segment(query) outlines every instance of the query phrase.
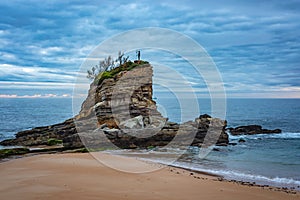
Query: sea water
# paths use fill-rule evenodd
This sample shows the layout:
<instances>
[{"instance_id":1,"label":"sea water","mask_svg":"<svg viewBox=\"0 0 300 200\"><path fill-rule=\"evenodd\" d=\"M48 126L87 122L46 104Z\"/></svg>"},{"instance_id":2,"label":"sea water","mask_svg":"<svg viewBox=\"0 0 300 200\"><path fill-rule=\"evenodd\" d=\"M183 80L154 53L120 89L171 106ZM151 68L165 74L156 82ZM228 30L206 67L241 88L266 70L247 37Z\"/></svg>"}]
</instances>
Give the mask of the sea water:
<instances>
[{"instance_id":1,"label":"sea water","mask_svg":"<svg viewBox=\"0 0 300 200\"><path fill-rule=\"evenodd\" d=\"M15 133L23 130L27 130L35 127L52 125L53 124L62 122L71 117L72 117L72 98L0 98L0 140L8 139L14 137Z\"/></svg>"},{"instance_id":2,"label":"sea water","mask_svg":"<svg viewBox=\"0 0 300 200\"><path fill-rule=\"evenodd\" d=\"M219 151L211 151L207 157L200 159L198 155L199 149L196 147L190 148L186 153L179 149L174 149L173 153L184 154L172 165L218 174L230 179L253 182L275 186L294 187L297 189L300 184L300 99L228 99L226 109L226 118L229 127L253 124L257 124L261 125L265 128L272 129L278 128L282 129L282 134L267 134L247 136L230 136L230 141L238 144L234 146L216 147ZM0 99L0 140L11 138L19 131L28 129L39 126L45 126L61 122L73 116L71 98L38 98L34 99L22 98L13 98L9 99ZM172 98L156 99L158 106L163 109L165 115L170 121L181 122L181 111L180 106L177 100ZM198 99L201 114L207 113L211 114L211 107L209 99ZM148 152L140 151L139 154L135 153L136 155L164 163L168 156L164 158L164 154L160 154L159 159L147 156ZM242 137L246 141L245 143L237 143ZM192 120L196 117L191 111L190 120ZM126 155L126 150L121 152Z\"/></svg>"},{"instance_id":3,"label":"sea water","mask_svg":"<svg viewBox=\"0 0 300 200\"><path fill-rule=\"evenodd\" d=\"M300 182L300 99L228 99L226 109L227 113L226 118L229 127L254 124L262 125L263 128L272 129L281 128L282 134L266 134L256 135L230 136L230 143L237 143L235 146L217 147L218 151L211 151L209 155L204 159L200 159L198 155L199 149L193 147L172 165L174 165L217 174L229 179L252 182L267 185L295 188L299 190ZM180 106L177 101L170 99L160 99L159 103L168 111L167 116L170 120L180 122ZM209 99L198 99L201 113L206 113L210 114L211 103ZM246 143L239 143L239 139L244 139ZM163 162L163 158L159 158L160 162Z\"/></svg>"}]
</instances>

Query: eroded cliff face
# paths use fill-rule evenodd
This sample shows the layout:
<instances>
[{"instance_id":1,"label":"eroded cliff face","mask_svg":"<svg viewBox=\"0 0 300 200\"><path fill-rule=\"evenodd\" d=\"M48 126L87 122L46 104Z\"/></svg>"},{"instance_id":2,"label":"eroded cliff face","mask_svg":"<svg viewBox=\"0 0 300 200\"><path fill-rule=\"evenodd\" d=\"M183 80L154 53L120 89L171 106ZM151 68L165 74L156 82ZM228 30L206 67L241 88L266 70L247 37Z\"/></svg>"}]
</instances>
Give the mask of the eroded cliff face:
<instances>
[{"instance_id":1,"label":"eroded cliff face","mask_svg":"<svg viewBox=\"0 0 300 200\"><path fill-rule=\"evenodd\" d=\"M87 98L83 103L80 113L74 118L77 120L97 116L98 124L100 125L105 124L110 128L118 128L119 123L124 120L138 116L142 116L146 118L150 116L155 116L162 117L156 107L156 102L152 100L153 89L152 88L152 80L153 70L150 64L145 64L136 67L129 71L122 71L113 78L105 79L99 83L92 83Z\"/></svg>"},{"instance_id":2,"label":"eroded cliff face","mask_svg":"<svg viewBox=\"0 0 300 200\"><path fill-rule=\"evenodd\" d=\"M208 115L203 115L191 121L180 124L170 122L157 111L156 103L152 98L152 82L153 70L151 64L143 64L129 70L125 68L111 77L97 81L91 84L88 96L82 105L80 113L73 118L59 124L43 127L33 128L35 129L20 132L16 134L16 139L8 140L1 142L2 145L21 145L30 146L47 144L48 139L53 138L63 140L63 144L65 148L79 148L87 145L90 148L100 148L111 147L112 144L119 148L144 148L150 146L165 146L171 144L173 146L188 145L201 146L206 138L212 137L211 144L205 142L210 145L219 144L223 145L228 143L228 136L225 130L227 121L213 118ZM178 142L173 143L174 139Z\"/></svg>"}]
</instances>

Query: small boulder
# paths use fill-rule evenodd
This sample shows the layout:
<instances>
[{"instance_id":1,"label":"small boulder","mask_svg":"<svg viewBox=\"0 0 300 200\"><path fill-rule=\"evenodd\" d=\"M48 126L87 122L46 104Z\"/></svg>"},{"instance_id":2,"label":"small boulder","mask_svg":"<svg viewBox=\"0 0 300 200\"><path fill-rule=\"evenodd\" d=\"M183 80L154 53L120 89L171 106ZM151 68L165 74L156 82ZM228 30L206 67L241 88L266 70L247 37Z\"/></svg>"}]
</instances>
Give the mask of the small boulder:
<instances>
[{"instance_id":1,"label":"small boulder","mask_svg":"<svg viewBox=\"0 0 300 200\"><path fill-rule=\"evenodd\" d=\"M120 127L123 127L131 129L139 129L144 128L143 116L140 115L140 116L135 117L124 121L120 123Z\"/></svg>"},{"instance_id":2,"label":"small boulder","mask_svg":"<svg viewBox=\"0 0 300 200\"><path fill-rule=\"evenodd\" d=\"M246 141L246 140L241 138L241 139L238 140L239 143L245 143Z\"/></svg>"}]
</instances>

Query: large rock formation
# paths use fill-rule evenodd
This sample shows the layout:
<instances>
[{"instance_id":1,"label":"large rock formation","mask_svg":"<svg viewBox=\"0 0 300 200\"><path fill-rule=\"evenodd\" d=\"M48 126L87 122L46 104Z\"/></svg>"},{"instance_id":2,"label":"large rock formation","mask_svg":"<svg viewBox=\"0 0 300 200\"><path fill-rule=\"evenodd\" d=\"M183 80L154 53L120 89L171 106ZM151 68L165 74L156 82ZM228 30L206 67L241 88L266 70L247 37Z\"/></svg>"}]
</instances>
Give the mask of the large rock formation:
<instances>
[{"instance_id":1,"label":"large rock formation","mask_svg":"<svg viewBox=\"0 0 300 200\"><path fill-rule=\"evenodd\" d=\"M139 65L128 72L124 66L124 71L121 71L112 78L96 81L91 85L88 96L82 105L81 111L75 118L75 120L79 120L96 116L99 124L107 124L111 128L118 128L119 122L134 117L141 115L145 117L153 116L162 117L156 108L156 102L152 100L152 80L153 70L150 64Z\"/></svg>"},{"instance_id":2,"label":"large rock formation","mask_svg":"<svg viewBox=\"0 0 300 200\"><path fill-rule=\"evenodd\" d=\"M82 105L80 113L73 118L59 124L43 127L39 127L17 133L15 139L2 141L0 145L20 145L29 146L46 144L50 138L54 138L62 140L65 148L77 148L87 146L90 148L112 147L114 145L120 148L143 148L151 146L163 146L172 144L171 146L191 145L200 146L204 143L204 138L208 138L206 144L214 145L215 143L224 145L228 143L228 136L225 130L227 121L213 118L208 115L202 115L194 120L180 124L170 122L157 111L156 103L152 98L152 78L153 74L152 65L145 63L140 64L128 62L121 66L112 70L106 78L101 77L97 79L91 84L88 96Z\"/></svg>"}]
</instances>

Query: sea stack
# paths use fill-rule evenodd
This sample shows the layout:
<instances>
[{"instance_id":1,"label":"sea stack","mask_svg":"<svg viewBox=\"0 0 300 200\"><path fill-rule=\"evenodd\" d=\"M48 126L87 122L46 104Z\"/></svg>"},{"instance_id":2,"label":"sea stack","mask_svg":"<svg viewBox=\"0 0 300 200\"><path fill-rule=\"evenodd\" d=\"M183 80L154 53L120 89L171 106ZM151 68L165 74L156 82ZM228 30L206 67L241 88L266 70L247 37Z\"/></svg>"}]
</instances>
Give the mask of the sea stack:
<instances>
[{"instance_id":1,"label":"sea stack","mask_svg":"<svg viewBox=\"0 0 300 200\"><path fill-rule=\"evenodd\" d=\"M50 139L63 140L63 149L71 149L83 147L86 139L97 147L101 146L106 147L107 140L120 148L143 148L168 145L175 138L184 142L187 139L192 139L188 145L197 146L201 146L206 136L210 137L214 136L218 137L214 144L220 145L224 145L228 144L228 136L225 130L227 124L225 120L214 118L208 115L201 115L194 120L180 124L169 121L160 114L156 106L156 102L152 99L153 91L152 84L153 68L148 62L144 61L134 62L128 61L120 66L109 71L102 73L91 83L87 98L83 103L79 114L70 119L58 124L43 127L39 127L17 133L15 139L5 140L0 143L2 145L17 145L26 146L47 145ZM93 137L99 133L103 134L107 138Z\"/></svg>"}]
</instances>

